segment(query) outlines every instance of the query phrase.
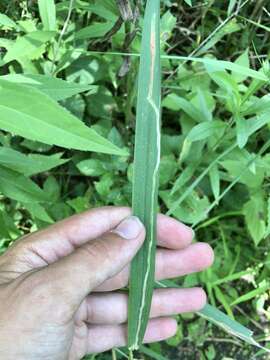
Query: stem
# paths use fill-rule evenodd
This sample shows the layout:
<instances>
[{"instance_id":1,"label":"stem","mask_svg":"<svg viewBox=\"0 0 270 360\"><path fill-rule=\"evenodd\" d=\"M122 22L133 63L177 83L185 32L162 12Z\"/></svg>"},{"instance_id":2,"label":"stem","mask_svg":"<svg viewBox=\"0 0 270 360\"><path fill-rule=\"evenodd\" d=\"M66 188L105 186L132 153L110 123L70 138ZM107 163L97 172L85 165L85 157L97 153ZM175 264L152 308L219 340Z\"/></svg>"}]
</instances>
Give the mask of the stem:
<instances>
[{"instance_id":1,"label":"stem","mask_svg":"<svg viewBox=\"0 0 270 360\"><path fill-rule=\"evenodd\" d=\"M70 0L68 12L67 17L64 24L62 29L53 55L52 66L52 67L51 71L54 76L55 68L55 64L60 48L61 43L64 35L66 31L71 17L73 6L74 0Z\"/></svg>"},{"instance_id":2,"label":"stem","mask_svg":"<svg viewBox=\"0 0 270 360\"><path fill-rule=\"evenodd\" d=\"M134 357L133 352L130 348L129 350L129 360L135 360Z\"/></svg>"},{"instance_id":3,"label":"stem","mask_svg":"<svg viewBox=\"0 0 270 360\"><path fill-rule=\"evenodd\" d=\"M117 357L115 349L112 349L112 360L117 360Z\"/></svg>"}]
</instances>

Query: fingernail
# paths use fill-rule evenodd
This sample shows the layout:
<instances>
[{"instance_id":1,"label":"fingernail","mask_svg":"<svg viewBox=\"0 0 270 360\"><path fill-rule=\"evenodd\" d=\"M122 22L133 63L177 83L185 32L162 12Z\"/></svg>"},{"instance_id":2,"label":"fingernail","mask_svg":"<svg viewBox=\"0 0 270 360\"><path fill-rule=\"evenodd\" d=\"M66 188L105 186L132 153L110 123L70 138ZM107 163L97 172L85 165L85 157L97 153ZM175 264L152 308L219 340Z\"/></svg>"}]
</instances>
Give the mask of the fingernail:
<instances>
[{"instance_id":1,"label":"fingernail","mask_svg":"<svg viewBox=\"0 0 270 360\"><path fill-rule=\"evenodd\" d=\"M143 225L137 216L130 216L122 221L115 229L110 232L112 232L117 234L126 239L130 240L135 238L139 235L143 228Z\"/></svg>"}]
</instances>

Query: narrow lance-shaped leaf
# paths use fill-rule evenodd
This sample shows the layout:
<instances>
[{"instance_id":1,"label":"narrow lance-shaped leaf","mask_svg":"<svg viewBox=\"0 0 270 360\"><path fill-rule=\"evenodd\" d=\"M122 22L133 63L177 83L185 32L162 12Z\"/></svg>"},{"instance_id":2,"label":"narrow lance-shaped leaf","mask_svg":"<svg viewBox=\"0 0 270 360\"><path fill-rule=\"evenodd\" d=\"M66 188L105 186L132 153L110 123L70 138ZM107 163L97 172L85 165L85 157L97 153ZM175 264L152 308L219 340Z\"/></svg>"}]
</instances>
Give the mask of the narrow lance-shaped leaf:
<instances>
[{"instance_id":1,"label":"narrow lance-shaped leaf","mask_svg":"<svg viewBox=\"0 0 270 360\"><path fill-rule=\"evenodd\" d=\"M38 0L38 4L40 16L45 30L53 31L56 30L56 8L54 0Z\"/></svg>"},{"instance_id":2,"label":"narrow lance-shaped leaf","mask_svg":"<svg viewBox=\"0 0 270 360\"><path fill-rule=\"evenodd\" d=\"M202 317L206 319L222 329L228 333L241 339L247 343L258 347L263 349L268 352L270 352L270 350L263 347L257 342L255 340L253 336L253 332L249 329L238 322L232 319L221 311L210 304L206 304L203 309L198 312L197 314ZM155 284L155 288L180 288L180 286L173 281L169 280L165 280L161 281L157 281Z\"/></svg>"},{"instance_id":3,"label":"narrow lance-shaped leaf","mask_svg":"<svg viewBox=\"0 0 270 360\"><path fill-rule=\"evenodd\" d=\"M254 70L249 68L245 66L238 65L238 64L227 61L215 59L208 58L194 57L189 57L174 55L169 55L163 54L165 55L161 55L161 59L176 60L185 62L188 61L198 62L208 66L208 70L214 72L220 71L227 70L231 71L237 74L245 75L246 77L250 77L255 79L262 80L262 83L255 83L254 86L256 89L262 86L265 82L269 81L267 72L263 68L259 71ZM139 53L110 52L109 52L106 52L106 55L117 56L133 56L140 57ZM93 51L88 51L87 54L103 54L103 52Z\"/></svg>"},{"instance_id":4,"label":"narrow lance-shaped leaf","mask_svg":"<svg viewBox=\"0 0 270 360\"><path fill-rule=\"evenodd\" d=\"M94 92L98 87L94 85L82 84L70 82L50 76L45 75L33 74L9 74L0 77L0 79L7 80L11 82L22 84L30 87L35 88L43 92L49 96L53 99L57 101L63 100L72 96L78 94L82 92L89 91Z\"/></svg>"},{"instance_id":5,"label":"narrow lance-shaped leaf","mask_svg":"<svg viewBox=\"0 0 270 360\"><path fill-rule=\"evenodd\" d=\"M55 145L70 149L86 151L93 151L126 156L126 151L120 149L104 138L92 129L88 127L81 121L70 113L41 91L30 87L0 79L0 129L7 131L34 141L39 141L51 145Z\"/></svg>"},{"instance_id":6,"label":"narrow lance-shaped leaf","mask_svg":"<svg viewBox=\"0 0 270 360\"><path fill-rule=\"evenodd\" d=\"M145 13L143 28L142 45L139 74L137 110L133 187L133 197L132 202L134 215L138 216L144 224L146 229L146 239L142 247L132 263L131 270L129 301L128 338L129 348L132 350L137 349L142 342L148 320L152 296L154 281L154 269L156 242L156 220L157 206L158 174L160 158L160 76L160 5L158 0L148 0Z\"/></svg>"}]
</instances>

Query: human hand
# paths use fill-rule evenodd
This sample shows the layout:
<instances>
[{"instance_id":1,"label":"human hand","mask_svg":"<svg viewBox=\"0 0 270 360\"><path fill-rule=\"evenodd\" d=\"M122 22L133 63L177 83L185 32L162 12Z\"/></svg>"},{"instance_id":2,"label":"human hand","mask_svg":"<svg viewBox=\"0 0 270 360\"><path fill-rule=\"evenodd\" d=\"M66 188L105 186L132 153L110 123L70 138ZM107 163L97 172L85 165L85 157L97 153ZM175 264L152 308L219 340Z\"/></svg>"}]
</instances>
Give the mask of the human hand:
<instances>
[{"instance_id":1,"label":"human hand","mask_svg":"<svg viewBox=\"0 0 270 360\"><path fill-rule=\"evenodd\" d=\"M14 244L0 258L0 358L7 360L43 360L80 359L86 354L99 352L126 345L127 295L123 292L116 291L127 285L130 262L144 241L145 233L143 225L132 216L129 221L123 220L131 215L131 209L124 207L103 207L70 217L43 230L26 236ZM211 265L213 260L213 251L207 244L201 243L192 244L192 230L174 219L160 214L158 218L158 246L156 264L156 278L161 279L177 277L201 270ZM159 341L172 336L176 332L177 324L170 316L174 314L199 310L204 306L206 299L204 291L198 287L191 289L157 289L154 294L151 311L151 316L145 336L145 342ZM120 224L115 232L110 231Z\"/></svg>"}]
</instances>

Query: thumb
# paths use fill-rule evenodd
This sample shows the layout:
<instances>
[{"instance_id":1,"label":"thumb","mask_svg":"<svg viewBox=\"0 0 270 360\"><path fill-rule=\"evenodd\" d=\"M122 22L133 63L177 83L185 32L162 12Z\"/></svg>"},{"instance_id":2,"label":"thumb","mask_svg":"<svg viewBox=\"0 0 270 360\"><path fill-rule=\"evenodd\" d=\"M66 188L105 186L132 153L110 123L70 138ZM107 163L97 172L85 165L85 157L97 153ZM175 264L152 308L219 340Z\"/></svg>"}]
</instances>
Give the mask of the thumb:
<instances>
[{"instance_id":1,"label":"thumb","mask_svg":"<svg viewBox=\"0 0 270 360\"><path fill-rule=\"evenodd\" d=\"M141 246L145 238L145 229L138 217L130 216L122 221L117 227L99 238L90 241L77 249L71 254L48 266L45 271L47 271L46 279L52 284L54 289L57 289L57 294L65 294L74 305L79 305L84 298L95 288L121 271L133 258Z\"/></svg>"}]
</instances>

